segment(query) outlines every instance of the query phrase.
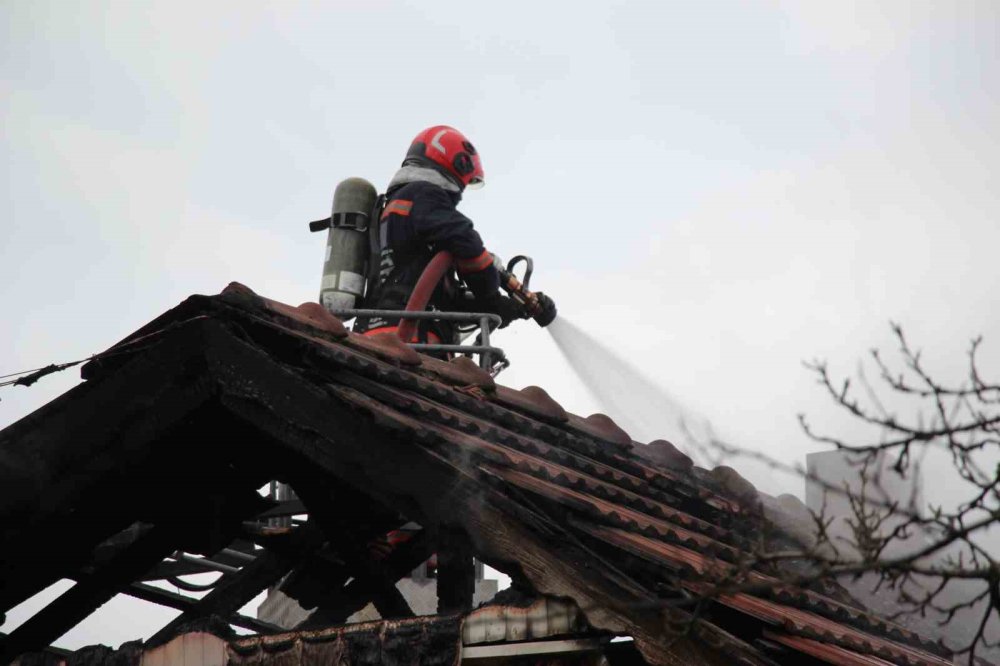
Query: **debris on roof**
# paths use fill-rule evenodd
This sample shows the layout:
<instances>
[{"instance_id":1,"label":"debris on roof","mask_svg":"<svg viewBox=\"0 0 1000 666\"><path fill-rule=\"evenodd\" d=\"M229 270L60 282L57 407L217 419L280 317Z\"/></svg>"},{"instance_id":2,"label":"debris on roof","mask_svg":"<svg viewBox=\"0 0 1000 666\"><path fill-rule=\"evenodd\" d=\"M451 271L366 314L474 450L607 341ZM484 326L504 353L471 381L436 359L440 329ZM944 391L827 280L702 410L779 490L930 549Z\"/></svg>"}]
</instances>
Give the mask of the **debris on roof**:
<instances>
[{"instance_id":1,"label":"debris on roof","mask_svg":"<svg viewBox=\"0 0 1000 666\"><path fill-rule=\"evenodd\" d=\"M13 582L0 592L6 610L62 577L79 583L4 640L3 658L41 649L119 591L184 610L173 626L212 614L254 629L262 636L229 642L230 663L268 663L262 654L289 653L283 663L307 663L347 652L406 650L410 640L434 663L453 663L461 641L489 616L504 623L504 636L536 637L531 611L471 611L471 587L462 563L474 556L512 576L517 586L580 611L567 630L587 627L588 635L629 636L647 664L706 663L785 664L806 662L940 666L951 663L949 651L822 589L800 589L781 583L777 571L754 571L752 590L709 595L713 581L731 571L772 522L753 486L728 466L703 471L666 441L638 444L606 415L572 416L539 387L516 391L502 386L465 358L445 363L388 340L358 337L316 304L284 306L235 283L217 296L193 296L122 341L165 330L148 344L83 366L84 383L0 433L0 520L0 579ZM323 617L339 617L370 600L387 621L378 625L382 643L375 649L362 625L285 634L237 613L260 590L274 586L307 599ZM179 550L217 559L238 541L250 555L201 600L171 593L143 583L196 565L169 555ZM393 584L435 550L463 556L441 559L439 616L415 619ZM293 486L310 519L276 529L261 518L282 508L262 501L255 489L275 478ZM366 544L410 521L423 532L387 555L372 557ZM132 533L95 560L97 548L132 526ZM295 571L314 582L295 588Z\"/></svg>"}]
</instances>

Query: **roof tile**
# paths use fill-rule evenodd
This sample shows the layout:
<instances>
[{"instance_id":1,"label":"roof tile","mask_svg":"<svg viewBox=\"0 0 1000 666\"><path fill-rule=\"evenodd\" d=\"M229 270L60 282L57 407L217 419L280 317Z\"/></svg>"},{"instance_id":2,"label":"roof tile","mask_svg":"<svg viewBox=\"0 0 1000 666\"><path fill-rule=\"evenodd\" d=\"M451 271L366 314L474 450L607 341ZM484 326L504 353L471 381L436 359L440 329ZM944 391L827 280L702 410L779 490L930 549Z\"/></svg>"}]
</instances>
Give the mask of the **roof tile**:
<instances>
[{"instance_id":1,"label":"roof tile","mask_svg":"<svg viewBox=\"0 0 1000 666\"><path fill-rule=\"evenodd\" d=\"M638 443L632 448L636 453L646 459L673 469L688 471L693 467L693 460L674 446L670 441L658 439L643 445Z\"/></svg>"},{"instance_id":2,"label":"roof tile","mask_svg":"<svg viewBox=\"0 0 1000 666\"><path fill-rule=\"evenodd\" d=\"M540 418L546 422L565 423L568 419L567 413L561 405L550 397L547 392L536 386L530 386L518 391L502 386L497 386L495 398L497 402L505 406L513 408L532 416Z\"/></svg>"},{"instance_id":3,"label":"roof tile","mask_svg":"<svg viewBox=\"0 0 1000 666\"><path fill-rule=\"evenodd\" d=\"M351 334L346 340L349 345L363 351L367 351L383 359L395 362L405 366L419 366L423 361L421 355L401 341L398 336L393 333L380 333L369 336Z\"/></svg>"},{"instance_id":4,"label":"roof tile","mask_svg":"<svg viewBox=\"0 0 1000 666\"><path fill-rule=\"evenodd\" d=\"M423 369L433 378L450 385L462 387L470 386L477 387L486 391L493 391L497 386L491 375L466 356L460 356L450 361L445 361L428 357L423 365Z\"/></svg>"},{"instance_id":5,"label":"roof tile","mask_svg":"<svg viewBox=\"0 0 1000 666\"><path fill-rule=\"evenodd\" d=\"M623 448L631 445L631 437L609 417L603 414L597 413L584 418L570 414L568 420L569 425L593 437L616 444Z\"/></svg>"},{"instance_id":6,"label":"roof tile","mask_svg":"<svg viewBox=\"0 0 1000 666\"><path fill-rule=\"evenodd\" d=\"M746 501L758 502L758 494L756 489L753 484L745 479L733 468L726 466L717 466L710 471L709 475L716 482L727 492L739 500Z\"/></svg>"}]
</instances>

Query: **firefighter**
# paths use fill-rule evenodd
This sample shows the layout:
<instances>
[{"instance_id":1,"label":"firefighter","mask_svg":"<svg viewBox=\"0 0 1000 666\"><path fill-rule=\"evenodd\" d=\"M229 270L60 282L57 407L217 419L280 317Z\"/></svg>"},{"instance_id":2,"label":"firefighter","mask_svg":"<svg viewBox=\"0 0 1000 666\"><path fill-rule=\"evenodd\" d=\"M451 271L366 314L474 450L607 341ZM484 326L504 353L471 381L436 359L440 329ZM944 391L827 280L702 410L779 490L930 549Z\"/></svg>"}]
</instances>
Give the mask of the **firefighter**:
<instances>
[{"instance_id":1,"label":"firefighter","mask_svg":"<svg viewBox=\"0 0 1000 666\"><path fill-rule=\"evenodd\" d=\"M378 277L371 298L366 297L366 306L372 309L404 310L412 290L432 257L441 250L450 252L454 258L456 271L446 276L431 297L429 308L445 311L491 312L500 316L503 328L514 319L527 317L521 305L499 291L499 278L493 257L484 245L471 220L456 209L466 188L477 189L485 183L480 156L471 142L460 132L449 126L439 125L424 130L414 139L400 168L389 183L379 223L380 264ZM457 343L455 328L450 322L424 320L419 324L416 342ZM397 330L398 321L380 318L358 318L354 329L367 335ZM470 300L462 297L459 280L467 286L474 298Z\"/></svg>"}]
</instances>

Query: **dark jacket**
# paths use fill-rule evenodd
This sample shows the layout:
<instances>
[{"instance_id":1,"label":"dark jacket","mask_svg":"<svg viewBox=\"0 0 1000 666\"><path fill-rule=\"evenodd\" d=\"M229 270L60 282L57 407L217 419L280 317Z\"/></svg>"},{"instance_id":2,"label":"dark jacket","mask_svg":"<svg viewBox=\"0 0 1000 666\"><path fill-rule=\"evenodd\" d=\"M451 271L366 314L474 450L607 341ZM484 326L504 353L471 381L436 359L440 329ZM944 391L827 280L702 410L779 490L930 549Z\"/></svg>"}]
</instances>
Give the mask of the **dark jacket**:
<instances>
[{"instance_id":1,"label":"dark jacket","mask_svg":"<svg viewBox=\"0 0 1000 666\"><path fill-rule=\"evenodd\" d=\"M461 193L451 192L431 182L415 181L393 187L386 193L386 204L380 220L380 270L377 283L365 302L366 307L374 309L403 310L414 286L432 257L443 249L454 256L457 274L447 275L431 297L430 306L440 310L492 309L493 302L499 297L499 277L490 254L486 249L471 220L456 209ZM354 329L365 332L396 326L398 320L359 318ZM461 302L457 288L459 279L463 280L475 296L474 303ZM430 330L450 337L450 326L421 326L424 333Z\"/></svg>"}]
</instances>

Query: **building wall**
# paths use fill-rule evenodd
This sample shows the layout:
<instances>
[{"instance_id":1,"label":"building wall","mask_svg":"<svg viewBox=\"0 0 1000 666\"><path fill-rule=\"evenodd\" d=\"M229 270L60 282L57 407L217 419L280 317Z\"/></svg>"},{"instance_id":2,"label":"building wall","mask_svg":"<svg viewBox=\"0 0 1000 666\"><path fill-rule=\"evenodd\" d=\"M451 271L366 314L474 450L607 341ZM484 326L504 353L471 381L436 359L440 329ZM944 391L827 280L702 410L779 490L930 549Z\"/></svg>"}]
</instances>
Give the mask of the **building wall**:
<instances>
[{"instance_id":1,"label":"building wall","mask_svg":"<svg viewBox=\"0 0 1000 666\"><path fill-rule=\"evenodd\" d=\"M845 494L828 491L824 486L847 488L852 494L861 497L863 466L857 456L845 451L830 451L807 455L806 504L812 513L819 514L825 509L825 516L834 518L830 531L832 537L853 538L848 520L855 514ZM961 609L951 621L943 615L930 610L925 618L916 613L898 617L896 622L925 636L940 639L953 648L966 645L971 641L988 602L984 601L970 608ZM865 495L882 503L896 501L908 510L923 511L922 478L913 471L904 478L890 468L894 460L881 457L863 473L870 479L879 477L878 489L867 487ZM899 592L888 588L875 573L858 577L844 577L839 581L854 597L869 609L886 617L894 616L899 610ZM985 588L981 582L956 580L948 584L937 601L944 605L957 604L976 597ZM886 550L885 557L896 557L930 543L930 535L914 531L911 537ZM936 588L937 579L917 579L906 583L909 593L918 596L922 590ZM994 616L988 626L988 636L993 642L1000 637L1000 621ZM980 656L1000 661L1000 648L981 649ZM888 520L883 530L891 529L900 520ZM956 552L943 552L936 560L942 561Z\"/></svg>"},{"instance_id":2,"label":"building wall","mask_svg":"<svg viewBox=\"0 0 1000 666\"><path fill-rule=\"evenodd\" d=\"M909 469L904 477L891 468L895 459L880 455L872 459L847 451L834 451L807 454L806 505L813 513L834 519L829 529L831 536L840 539L837 547L842 547L845 540L855 540L851 522L858 520L857 507L852 505L850 497L865 501L866 509L884 514L889 511L887 506L897 501L900 509L919 513L923 512L922 485L918 471ZM894 545L893 554L899 554L903 549L926 541L922 535L915 535L911 540ZM896 518L890 517L882 526L880 533L885 534L905 518L901 515Z\"/></svg>"}]
</instances>

